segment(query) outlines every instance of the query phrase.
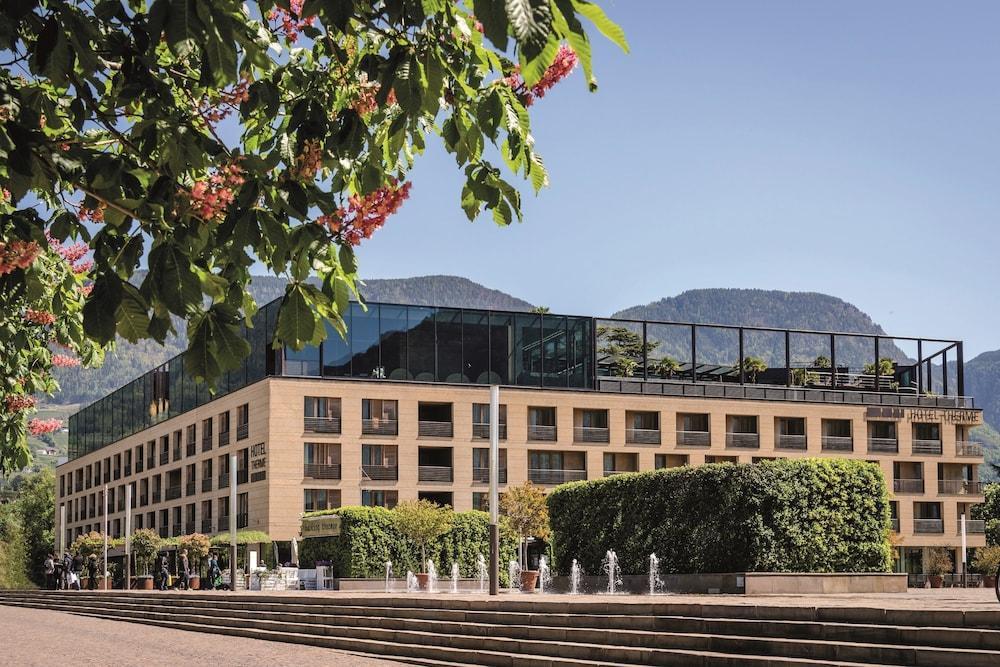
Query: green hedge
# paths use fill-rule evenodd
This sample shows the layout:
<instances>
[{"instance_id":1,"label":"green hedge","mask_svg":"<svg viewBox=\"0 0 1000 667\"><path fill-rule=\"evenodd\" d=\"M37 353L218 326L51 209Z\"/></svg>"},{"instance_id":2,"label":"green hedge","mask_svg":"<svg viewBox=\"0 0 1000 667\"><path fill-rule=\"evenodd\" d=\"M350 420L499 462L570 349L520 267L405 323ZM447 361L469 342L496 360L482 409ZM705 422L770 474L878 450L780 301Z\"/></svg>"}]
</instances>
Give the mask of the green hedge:
<instances>
[{"instance_id":1,"label":"green hedge","mask_svg":"<svg viewBox=\"0 0 1000 667\"><path fill-rule=\"evenodd\" d=\"M317 560L330 561L335 577L356 578L384 578L386 560L392 562L395 575L402 578L408 569L417 572L425 569L418 566L419 549L397 532L393 524L391 510L378 507L343 507L339 509L310 513L305 516L315 516L335 514L341 518L341 535L337 537L304 539L299 550L299 559L301 567L313 567ZM451 562L458 562L462 577L477 576L477 558L480 553L488 560L489 556L488 525L488 513L477 511L455 512L452 529L429 549L428 557L433 559L442 579L450 575ZM501 525L500 563L505 563L517 557L517 536ZM502 578L506 568L501 566Z\"/></svg>"},{"instance_id":2,"label":"green hedge","mask_svg":"<svg viewBox=\"0 0 1000 667\"><path fill-rule=\"evenodd\" d=\"M887 487L879 466L861 461L829 459L788 459L741 465L713 464L615 476L559 486L548 497L558 570L564 574L575 557L588 574L597 574L607 549L614 549L625 574L647 573L649 554L657 553L663 573L737 572L744 571L767 572L882 572L891 570L890 511Z\"/></svg>"}]
</instances>

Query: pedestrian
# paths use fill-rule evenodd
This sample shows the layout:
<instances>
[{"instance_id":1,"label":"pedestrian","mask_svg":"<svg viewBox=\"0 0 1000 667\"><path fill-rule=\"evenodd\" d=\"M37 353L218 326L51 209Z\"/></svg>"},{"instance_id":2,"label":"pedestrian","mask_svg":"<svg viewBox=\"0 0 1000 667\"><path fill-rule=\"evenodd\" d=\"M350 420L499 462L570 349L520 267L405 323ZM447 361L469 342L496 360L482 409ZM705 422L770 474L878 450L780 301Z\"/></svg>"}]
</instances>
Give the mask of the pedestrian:
<instances>
[{"instance_id":1,"label":"pedestrian","mask_svg":"<svg viewBox=\"0 0 1000 667\"><path fill-rule=\"evenodd\" d=\"M222 583L221 568L220 568L217 555L213 553L210 558L208 569L210 586L211 589L221 589Z\"/></svg>"},{"instance_id":2,"label":"pedestrian","mask_svg":"<svg viewBox=\"0 0 1000 667\"><path fill-rule=\"evenodd\" d=\"M78 553L73 557L72 564L72 571L76 574L78 579L82 575L84 567L84 559L82 554Z\"/></svg>"},{"instance_id":3,"label":"pedestrian","mask_svg":"<svg viewBox=\"0 0 1000 667\"><path fill-rule=\"evenodd\" d=\"M63 589L68 590L70 589L70 576L72 573L73 559L69 552L70 551L65 551L62 558L62 574L61 581Z\"/></svg>"},{"instance_id":4,"label":"pedestrian","mask_svg":"<svg viewBox=\"0 0 1000 667\"><path fill-rule=\"evenodd\" d=\"M52 590L56 589L55 570L55 559L53 554L49 553L45 559L43 565L45 576L45 584L47 589Z\"/></svg>"},{"instance_id":5,"label":"pedestrian","mask_svg":"<svg viewBox=\"0 0 1000 667\"><path fill-rule=\"evenodd\" d=\"M166 554L162 554L160 561L160 584L159 591L165 591L168 589L170 576L168 560Z\"/></svg>"},{"instance_id":6,"label":"pedestrian","mask_svg":"<svg viewBox=\"0 0 1000 667\"><path fill-rule=\"evenodd\" d=\"M178 573L180 580L179 587L185 590L189 590L190 580L190 576L189 563L186 550L181 550L180 555L179 571Z\"/></svg>"},{"instance_id":7,"label":"pedestrian","mask_svg":"<svg viewBox=\"0 0 1000 667\"><path fill-rule=\"evenodd\" d=\"M96 590L97 568L97 556L91 553L88 559L86 567L88 579L88 584L87 589L92 591Z\"/></svg>"}]
</instances>

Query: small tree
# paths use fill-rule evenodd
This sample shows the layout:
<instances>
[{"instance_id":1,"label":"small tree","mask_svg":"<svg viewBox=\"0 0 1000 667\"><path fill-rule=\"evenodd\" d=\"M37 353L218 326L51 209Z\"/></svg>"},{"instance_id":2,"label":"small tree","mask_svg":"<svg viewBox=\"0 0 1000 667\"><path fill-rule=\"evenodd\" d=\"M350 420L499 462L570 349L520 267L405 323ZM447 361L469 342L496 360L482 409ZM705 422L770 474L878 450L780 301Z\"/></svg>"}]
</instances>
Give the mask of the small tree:
<instances>
[{"instance_id":1,"label":"small tree","mask_svg":"<svg viewBox=\"0 0 1000 667\"><path fill-rule=\"evenodd\" d=\"M82 534L75 539L70 547L70 551L81 556L82 558L87 559L92 555L103 555L104 541L104 537L102 533L95 531L91 531L90 533Z\"/></svg>"},{"instance_id":2,"label":"small tree","mask_svg":"<svg viewBox=\"0 0 1000 667\"><path fill-rule=\"evenodd\" d=\"M134 532L130 540L131 550L131 554L136 566L136 571L139 576L148 576L150 568L161 544L161 539L157 533L151 529L141 529Z\"/></svg>"},{"instance_id":3,"label":"small tree","mask_svg":"<svg viewBox=\"0 0 1000 667\"><path fill-rule=\"evenodd\" d=\"M550 533L548 509L544 494L541 490L529 481L522 485L509 488L500 500L500 510L506 517L512 529L517 532L520 542L519 554L522 567L526 567L526 542L529 537L547 539Z\"/></svg>"},{"instance_id":4,"label":"small tree","mask_svg":"<svg viewBox=\"0 0 1000 667\"><path fill-rule=\"evenodd\" d=\"M940 576L951 573L953 569L953 565L949 550L942 547L936 547L928 550L926 567L928 574L935 576Z\"/></svg>"},{"instance_id":5,"label":"small tree","mask_svg":"<svg viewBox=\"0 0 1000 667\"><path fill-rule=\"evenodd\" d=\"M746 374L750 376L751 382L755 383L757 379L758 374L765 372L768 369L767 365L762 358L754 356L749 356L744 358L743 363L743 369Z\"/></svg>"},{"instance_id":6,"label":"small tree","mask_svg":"<svg viewBox=\"0 0 1000 667\"><path fill-rule=\"evenodd\" d=\"M895 364L890 358L880 358L878 364L878 372L880 376L894 376L895 372ZM870 375L874 375L876 371L876 365L873 363L866 363L863 368L864 374Z\"/></svg>"},{"instance_id":7,"label":"small tree","mask_svg":"<svg viewBox=\"0 0 1000 667\"><path fill-rule=\"evenodd\" d=\"M819 368L831 368L832 364L831 359L824 355L818 355L813 362L813 366Z\"/></svg>"},{"instance_id":8,"label":"small tree","mask_svg":"<svg viewBox=\"0 0 1000 667\"><path fill-rule=\"evenodd\" d=\"M194 534L183 536L178 539L178 548L187 552L192 570L197 573L202 560L207 557L211 546L209 538L201 533L194 533Z\"/></svg>"},{"instance_id":9,"label":"small tree","mask_svg":"<svg viewBox=\"0 0 1000 667\"><path fill-rule=\"evenodd\" d=\"M612 371L616 376L625 377L631 377L643 359L648 357L659 345L659 341L651 341L647 340L644 345L641 335L625 327L599 327L597 331L598 345L598 353L609 358Z\"/></svg>"},{"instance_id":10,"label":"small tree","mask_svg":"<svg viewBox=\"0 0 1000 667\"><path fill-rule=\"evenodd\" d=\"M972 569L980 574L990 576L996 575L1000 565L1000 546L988 546L977 549L972 564Z\"/></svg>"},{"instance_id":11,"label":"small tree","mask_svg":"<svg viewBox=\"0 0 1000 667\"><path fill-rule=\"evenodd\" d=\"M674 373L678 372L681 367L681 363L677 360L669 356L665 356L654 363L651 369L662 378L668 378L673 377Z\"/></svg>"},{"instance_id":12,"label":"small tree","mask_svg":"<svg viewBox=\"0 0 1000 667\"><path fill-rule=\"evenodd\" d=\"M450 508L440 506L428 500L421 499L401 502L392 510L392 518L396 530L420 548L421 557L421 567L426 568L426 552L428 545L449 532L452 526L453 518L453 513Z\"/></svg>"}]
</instances>

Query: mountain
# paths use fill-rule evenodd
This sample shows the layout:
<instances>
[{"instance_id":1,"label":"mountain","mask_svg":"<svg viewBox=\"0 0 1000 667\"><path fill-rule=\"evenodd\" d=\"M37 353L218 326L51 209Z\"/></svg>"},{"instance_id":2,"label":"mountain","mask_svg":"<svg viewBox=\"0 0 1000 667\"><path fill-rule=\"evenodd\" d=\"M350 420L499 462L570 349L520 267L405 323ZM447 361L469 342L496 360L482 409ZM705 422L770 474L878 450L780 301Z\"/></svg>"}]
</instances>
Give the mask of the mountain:
<instances>
[{"instance_id":1,"label":"mountain","mask_svg":"<svg viewBox=\"0 0 1000 667\"><path fill-rule=\"evenodd\" d=\"M984 419L991 424L1000 425L1000 350L983 353L965 363L965 393L974 397L976 405L984 410Z\"/></svg>"},{"instance_id":2,"label":"mountain","mask_svg":"<svg viewBox=\"0 0 1000 667\"><path fill-rule=\"evenodd\" d=\"M812 292L791 292L772 290L719 288L691 290L644 305L635 306L618 311L611 317L620 318L834 331L885 334L884 330L868 315L850 303L829 295ZM699 361L724 364L735 364L738 347L737 331L698 329L697 354ZM745 356L761 356L769 366L784 366L784 337L782 333L746 332L745 337ZM666 354L682 360L690 357L690 334L686 328L651 326L648 334L662 342L655 354ZM858 369L874 359L874 344L870 338L838 338L836 354L838 366L845 364ZM790 339L792 363L809 363L819 355L830 356L828 336L793 334ZM880 356L903 360L908 357L888 340L880 344Z\"/></svg>"}]
</instances>

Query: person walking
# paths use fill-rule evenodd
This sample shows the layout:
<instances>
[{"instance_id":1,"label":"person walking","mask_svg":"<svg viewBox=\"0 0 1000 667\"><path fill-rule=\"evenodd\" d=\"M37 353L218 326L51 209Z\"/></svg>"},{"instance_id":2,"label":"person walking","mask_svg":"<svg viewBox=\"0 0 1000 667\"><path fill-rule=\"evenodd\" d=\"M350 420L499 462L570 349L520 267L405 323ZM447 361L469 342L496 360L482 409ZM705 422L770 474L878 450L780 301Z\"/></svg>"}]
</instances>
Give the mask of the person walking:
<instances>
[{"instance_id":1,"label":"person walking","mask_svg":"<svg viewBox=\"0 0 1000 667\"><path fill-rule=\"evenodd\" d=\"M88 579L88 584L87 589L91 591L96 590L97 568L97 556L91 553L87 561L86 567Z\"/></svg>"},{"instance_id":2,"label":"person walking","mask_svg":"<svg viewBox=\"0 0 1000 667\"><path fill-rule=\"evenodd\" d=\"M217 556L214 552L210 558L208 567L209 581L209 585L212 591L221 587L221 571Z\"/></svg>"},{"instance_id":3,"label":"person walking","mask_svg":"<svg viewBox=\"0 0 1000 667\"><path fill-rule=\"evenodd\" d=\"M49 553L44 560L43 567L45 575L45 584L47 589L52 590L56 589L55 570L55 558L53 554Z\"/></svg>"},{"instance_id":4,"label":"person walking","mask_svg":"<svg viewBox=\"0 0 1000 667\"><path fill-rule=\"evenodd\" d=\"M186 550L181 550L180 555L179 569L178 573L180 581L179 582L179 587L184 590L189 590L190 580L190 576L189 563Z\"/></svg>"},{"instance_id":5,"label":"person walking","mask_svg":"<svg viewBox=\"0 0 1000 667\"><path fill-rule=\"evenodd\" d=\"M69 552L70 551L65 551L62 560L62 574L61 581L63 590L70 590L71 577L73 566L73 559Z\"/></svg>"},{"instance_id":6,"label":"person walking","mask_svg":"<svg viewBox=\"0 0 1000 667\"><path fill-rule=\"evenodd\" d=\"M160 582L159 591L165 591L168 589L170 576L168 560L166 554L162 554L160 561Z\"/></svg>"}]
</instances>

